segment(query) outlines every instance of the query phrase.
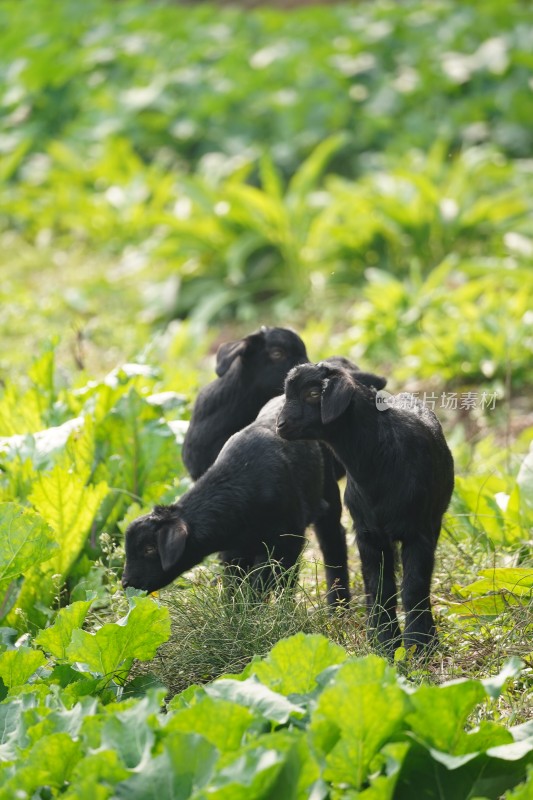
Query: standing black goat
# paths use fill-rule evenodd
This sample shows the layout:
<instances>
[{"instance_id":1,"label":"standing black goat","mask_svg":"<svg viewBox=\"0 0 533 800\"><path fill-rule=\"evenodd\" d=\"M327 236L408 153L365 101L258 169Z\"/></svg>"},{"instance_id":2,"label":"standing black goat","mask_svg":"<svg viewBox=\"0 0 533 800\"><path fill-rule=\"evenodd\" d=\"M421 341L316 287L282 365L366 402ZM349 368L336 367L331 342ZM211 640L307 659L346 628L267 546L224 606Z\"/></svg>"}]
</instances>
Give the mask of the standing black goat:
<instances>
[{"instance_id":1,"label":"standing black goat","mask_svg":"<svg viewBox=\"0 0 533 800\"><path fill-rule=\"evenodd\" d=\"M410 394L401 394L384 403L376 392L354 380L346 369L322 363L295 367L288 375L285 386L285 403L278 418L278 432L285 440L317 439L327 444L346 469L348 477L345 499L354 521L367 599L370 628L383 648L390 654L399 641L400 631L396 614L396 595L394 543L401 542L403 572L402 597L406 617L404 643L406 647L427 645L434 641L435 631L429 596L435 551L443 517L450 500L454 483L453 459L436 415Z\"/></svg>"},{"instance_id":2,"label":"standing black goat","mask_svg":"<svg viewBox=\"0 0 533 800\"><path fill-rule=\"evenodd\" d=\"M192 478L196 480L213 464L223 446L232 434L240 430L253 421L263 406L274 397L283 394L284 381L291 368L300 364L309 363L304 342L296 333L289 329L276 327L262 327L261 329L239 340L221 344L217 352L215 369L217 378L201 389L197 397L182 448L183 461ZM327 359L328 363L346 368L354 379L381 390L386 384L386 379L360 370L358 366L341 356L335 356Z\"/></svg>"},{"instance_id":3,"label":"standing black goat","mask_svg":"<svg viewBox=\"0 0 533 800\"><path fill-rule=\"evenodd\" d=\"M165 586L210 554L220 550L238 554L238 565L251 574L252 584L262 591L272 588L278 576L268 558L278 560L283 571L294 566L303 547L306 527L319 520L326 506L322 449L317 442L286 442L275 434L276 420L283 401L282 397L271 400L253 423L231 437L212 466L178 502L169 506L156 506L152 512L135 520L126 531L126 561L122 581L123 585L153 591Z\"/></svg>"}]
</instances>

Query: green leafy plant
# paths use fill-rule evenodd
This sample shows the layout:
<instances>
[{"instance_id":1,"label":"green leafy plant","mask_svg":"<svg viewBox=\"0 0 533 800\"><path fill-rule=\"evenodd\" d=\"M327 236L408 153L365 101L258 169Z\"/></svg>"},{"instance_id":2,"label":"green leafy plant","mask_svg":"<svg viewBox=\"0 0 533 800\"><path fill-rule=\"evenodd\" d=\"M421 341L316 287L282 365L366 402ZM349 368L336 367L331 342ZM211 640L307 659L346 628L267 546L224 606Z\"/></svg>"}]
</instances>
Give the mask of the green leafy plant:
<instances>
[{"instance_id":1,"label":"green leafy plant","mask_svg":"<svg viewBox=\"0 0 533 800\"><path fill-rule=\"evenodd\" d=\"M0 82L4 96L2 149L8 157L1 173L5 179L27 173L36 181L48 166L40 157L45 144L63 139L74 147L76 156L85 156L110 136L130 141L145 160L184 160L211 170L230 160L240 162L265 144L285 170L292 171L330 131L349 130L356 155L388 147L402 154L406 142L426 149L442 135L461 145L489 139L517 156L527 154L531 146L529 73L526 52L531 23L527 8L519 2L507 3L504 14L498 0L487 0L482 13L475 3L458 5L449 0L430 7L411 0L400 8L382 1L343 7L294 10L289 17L276 10L217 9L216 25L210 8L199 4L183 12L172 3L161 3L155 8L136 1L117 8L102 0L91 0L82 10L71 0L52 10L33 0L30 15L14 0L3 3L0 29L7 32L3 37ZM353 170L355 158L340 158L338 168Z\"/></svg>"},{"instance_id":2,"label":"green leafy plant","mask_svg":"<svg viewBox=\"0 0 533 800\"><path fill-rule=\"evenodd\" d=\"M457 477L454 501L454 508L460 516L462 529L468 529L471 535L484 537L495 547L515 547L518 551L523 545L526 553L533 524L533 517L531 505L531 496L533 481L532 450L522 460L516 477L488 474L461 476Z\"/></svg>"},{"instance_id":3,"label":"green leafy plant","mask_svg":"<svg viewBox=\"0 0 533 800\"><path fill-rule=\"evenodd\" d=\"M477 400L485 392L489 394L510 380L518 386L529 380L530 361L526 353L530 346L532 320L528 312L533 296L533 283L530 271L498 260L462 261L450 256L422 281L416 274L406 280L400 280L384 270L368 270L366 274L368 282L361 292L365 299L352 307L351 318L353 322L348 333L338 337L344 348L350 348L354 358L362 358L395 365L395 372L399 381L403 382L415 375L421 380L448 384L450 389L475 387Z\"/></svg>"},{"instance_id":4,"label":"green leafy plant","mask_svg":"<svg viewBox=\"0 0 533 800\"><path fill-rule=\"evenodd\" d=\"M3 439L4 462L0 480L4 503L0 504L3 548L2 561L2 617L18 629L44 625L53 607L93 570L92 559L101 554L99 537L123 518L129 507L141 500L141 493L147 503L172 499L179 491L178 486L183 470L177 436L160 412L169 395L149 395L149 384L155 373L149 367L129 365L101 381L64 394L60 405L56 389L51 393L49 402L34 419L21 414L10 420L17 433ZM8 396L0 401L0 406L7 411L18 401L25 403L28 392L16 393L8 389ZM51 413L63 424L35 431ZM38 393L39 379L53 380L34 367L35 388L28 391ZM184 403L177 401L170 408L179 417ZM142 385L142 395L136 388ZM17 505L25 501L29 506Z\"/></svg>"},{"instance_id":5,"label":"green leafy plant","mask_svg":"<svg viewBox=\"0 0 533 800\"><path fill-rule=\"evenodd\" d=\"M15 503L0 503L0 595L1 599L0 612L0 620L4 618L13 606L20 589L22 575L37 564L49 561L58 547L46 522L36 513Z\"/></svg>"},{"instance_id":6,"label":"green leafy plant","mask_svg":"<svg viewBox=\"0 0 533 800\"><path fill-rule=\"evenodd\" d=\"M6 657L14 653L24 667L10 673L9 695L0 705L4 720L1 798L18 791L41 792L46 786L53 796L85 797L99 785L98 797L162 797L175 798L239 797L266 798L282 789L285 797L302 798L310 796L396 798L410 797L414 779L421 797L431 798L436 790L461 799L477 795L495 799L526 779L526 769L532 758L533 738L530 724L509 729L493 721L472 728L467 720L477 706L499 696L506 683L517 675L521 663L511 661L501 673L488 681L466 680L438 686L411 686L400 680L392 667L379 657L348 658L342 649L322 637L299 634L277 644L265 658L254 662L240 676L224 677L204 687L191 687L168 703L166 716L160 715L161 693L153 690L142 698L111 703L73 693L76 682L51 694L45 706L40 687L55 676L36 678L22 695L22 681L46 661L39 650L8 651L0 657L0 674L7 677ZM133 614L141 608L153 615L158 610L151 599L137 599L123 625L131 636L129 649L116 641L105 667L98 656L93 665L93 645L105 626L89 640L81 639L74 628L66 657L80 657L100 675L111 663L143 649L133 644L140 618L133 623ZM144 626L145 658L168 632ZM435 727L435 709L440 723Z\"/></svg>"},{"instance_id":7,"label":"green leafy plant","mask_svg":"<svg viewBox=\"0 0 533 800\"><path fill-rule=\"evenodd\" d=\"M497 616L502 612L510 607L531 605L533 594L533 568L521 567L502 567L489 570L481 570L479 579L472 583L457 590L464 599L461 607L455 607L458 612L471 615L479 614L485 617L490 616Z\"/></svg>"}]
</instances>

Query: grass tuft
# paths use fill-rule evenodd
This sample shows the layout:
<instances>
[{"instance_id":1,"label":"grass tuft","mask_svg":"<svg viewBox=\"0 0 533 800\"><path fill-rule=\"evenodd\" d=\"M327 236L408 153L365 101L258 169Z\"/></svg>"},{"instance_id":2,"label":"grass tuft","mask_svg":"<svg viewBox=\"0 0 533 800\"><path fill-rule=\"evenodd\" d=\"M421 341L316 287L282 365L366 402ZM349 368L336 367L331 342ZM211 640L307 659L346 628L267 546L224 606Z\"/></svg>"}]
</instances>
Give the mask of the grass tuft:
<instances>
[{"instance_id":1,"label":"grass tuft","mask_svg":"<svg viewBox=\"0 0 533 800\"><path fill-rule=\"evenodd\" d=\"M296 588L281 590L261 602L246 582L237 581L229 588L215 559L180 579L161 593L159 600L169 609L173 633L150 665L137 667L142 671L149 669L152 676L167 687L170 697L193 684L202 684L228 673L239 673L255 658L263 658L277 641L300 631L323 634L344 647L350 655L361 656L374 651L366 636L365 601L358 559L351 547L352 600L348 608L331 612L325 601L325 585L322 565L313 555L317 551L311 544L302 563ZM506 724L520 724L533 716L533 654L531 643L533 624L533 599L506 594L503 613L489 618L457 610L456 582L469 583L480 569L489 566L494 555L467 537L460 545L444 536L439 547L434 584L434 607L439 639L436 648L423 654L396 650L396 666L405 679L415 684L426 682L438 684L455 679L487 677L497 674L509 658L516 655L525 663L521 676L510 684L497 701L491 701L479 710L480 719L508 720Z\"/></svg>"},{"instance_id":2,"label":"grass tuft","mask_svg":"<svg viewBox=\"0 0 533 800\"><path fill-rule=\"evenodd\" d=\"M365 636L364 615L346 610L331 611L310 585L298 585L294 588L282 588L264 600L259 599L248 582L236 580L229 585L216 568L207 567L195 570L190 581L180 581L161 593L160 601L169 608L172 627L171 639L159 649L158 656L150 666L151 672L166 685L171 696L193 684L208 682L224 674L241 672L254 658L264 657L276 642L297 632L320 633L359 653L368 652L369 648Z\"/></svg>"}]
</instances>

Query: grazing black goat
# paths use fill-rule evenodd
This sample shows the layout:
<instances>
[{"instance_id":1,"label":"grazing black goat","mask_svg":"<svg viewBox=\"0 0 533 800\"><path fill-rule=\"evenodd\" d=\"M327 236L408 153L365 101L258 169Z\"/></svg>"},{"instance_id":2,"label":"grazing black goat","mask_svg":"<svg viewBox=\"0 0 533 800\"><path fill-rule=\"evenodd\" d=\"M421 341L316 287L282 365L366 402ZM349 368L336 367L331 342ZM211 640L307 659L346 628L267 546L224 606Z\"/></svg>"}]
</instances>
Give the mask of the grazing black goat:
<instances>
[{"instance_id":1,"label":"grazing black goat","mask_svg":"<svg viewBox=\"0 0 533 800\"><path fill-rule=\"evenodd\" d=\"M177 503L169 506L156 506L152 512L135 520L126 531L126 560L122 581L123 585L153 591L161 588L214 552L222 550L235 555L228 565L229 569L238 566L251 573L251 583L262 591L271 589L278 578L268 558L279 561L283 571L294 567L305 541L306 526L320 519L326 508L323 455L320 445L314 442L286 442L275 434L276 420L283 401L281 397L271 400L254 422L230 438L211 467Z\"/></svg>"},{"instance_id":2,"label":"grazing black goat","mask_svg":"<svg viewBox=\"0 0 533 800\"><path fill-rule=\"evenodd\" d=\"M436 416L412 395L406 393L395 396L388 402L380 402L380 394L354 380L346 369L323 362L296 367L290 372L285 383L285 403L278 418L278 433L287 440L316 439L326 443L344 466L348 477L345 500L354 521L367 599L370 631L389 655L399 643L400 631L396 614L396 593L394 543L400 541L403 570L402 596L406 619L403 639L406 647L428 645L434 641L436 631L429 598L435 551L443 517L449 503L454 483L453 459Z\"/></svg>"}]
</instances>

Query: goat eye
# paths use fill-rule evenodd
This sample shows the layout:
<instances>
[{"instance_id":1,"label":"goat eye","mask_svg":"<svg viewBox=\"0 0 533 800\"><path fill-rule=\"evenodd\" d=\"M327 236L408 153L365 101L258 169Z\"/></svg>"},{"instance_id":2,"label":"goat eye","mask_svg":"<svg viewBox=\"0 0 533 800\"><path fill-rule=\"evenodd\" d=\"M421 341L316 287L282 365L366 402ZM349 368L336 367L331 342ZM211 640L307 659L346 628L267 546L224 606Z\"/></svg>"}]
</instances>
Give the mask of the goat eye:
<instances>
[{"instance_id":1,"label":"goat eye","mask_svg":"<svg viewBox=\"0 0 533 800\"><path fill-rule=\"evenodd\" d=\"M274 348L269 351L270 358L275 361L278 360L285 358L285 351L279 348Z\"/></svg>"},{"instance_id":2,"label":"goat eye","mask_svg":"<svg viewBox=\"0 0 533 800\"><path fill-rule=\"evenodd\" d=\"M148 545L144 548L144 552L143 550L145 556L150 556L154 555L157 551L156 552L156 547L152 545Z\"/></svg>"},{"instance_id":3,"label":"goat eye","mask_svg":"<svg viewBox=\"0 0 533 800\"><path fill-rule=\"evenodd\" d=\"M320 401L321 395L321 390L317 388L312 388L306 393L305 397L305 401L309 403L316 403Z\"/></svg>"}]
</instances>

